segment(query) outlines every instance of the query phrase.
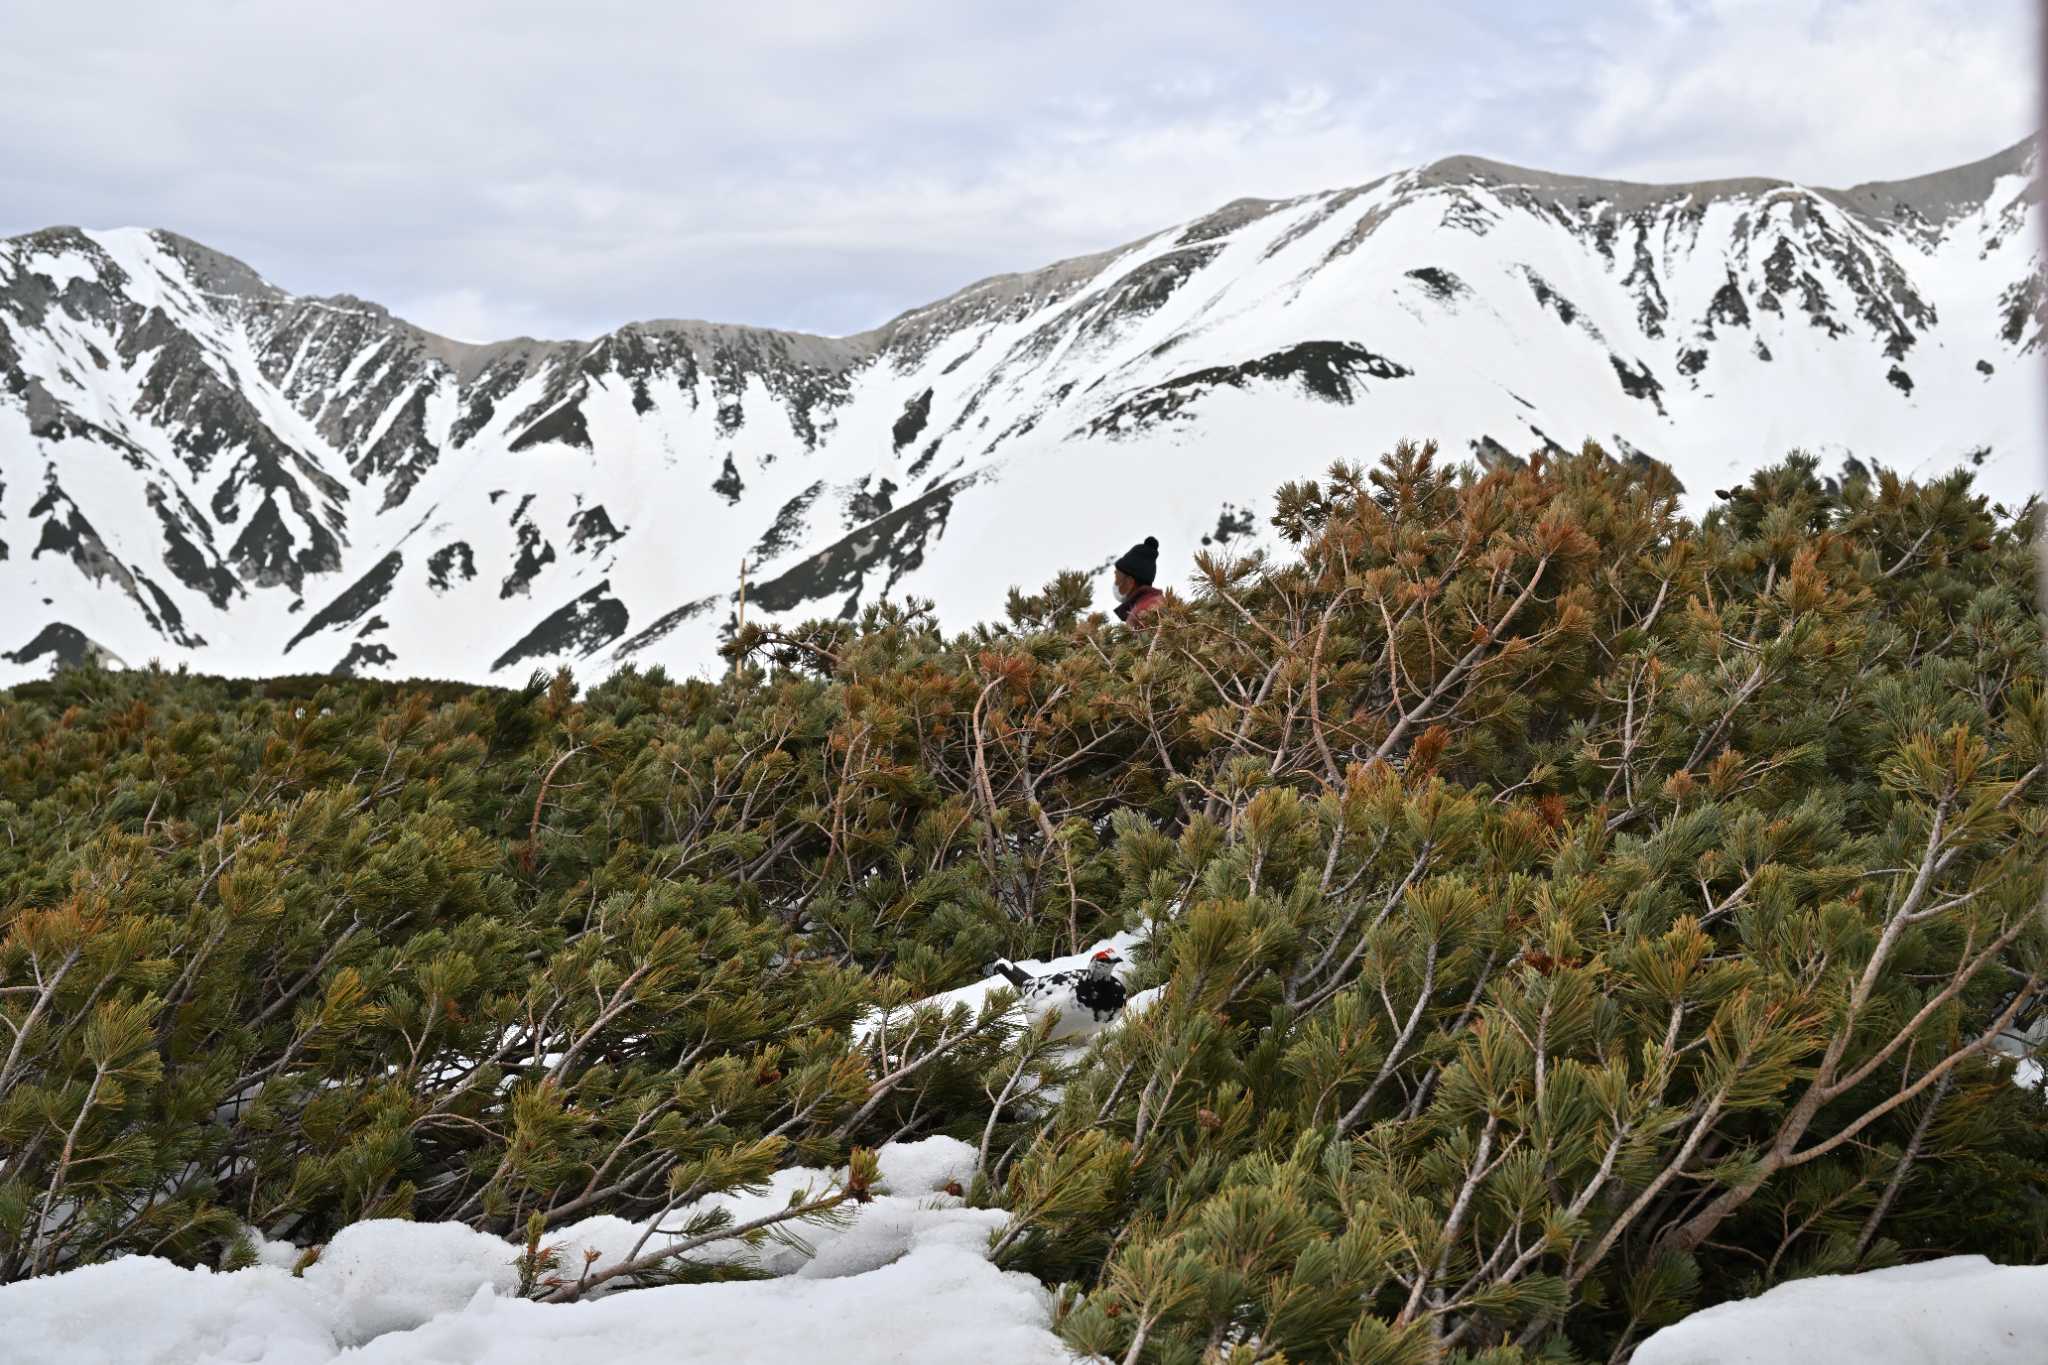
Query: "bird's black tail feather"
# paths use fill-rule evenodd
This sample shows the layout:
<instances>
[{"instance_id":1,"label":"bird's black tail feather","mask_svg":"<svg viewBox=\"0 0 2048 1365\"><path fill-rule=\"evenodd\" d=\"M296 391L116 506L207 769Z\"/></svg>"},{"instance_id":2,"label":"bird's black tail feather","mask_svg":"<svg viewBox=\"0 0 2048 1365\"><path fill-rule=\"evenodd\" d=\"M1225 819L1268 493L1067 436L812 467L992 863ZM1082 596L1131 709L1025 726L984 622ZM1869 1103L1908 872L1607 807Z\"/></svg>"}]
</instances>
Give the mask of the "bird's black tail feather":
<instances>
[{"instance_id":1,"label":"bird's black tail feather","mask_svg":"<svg viewBox=\"0 0 2048 1365\"><path fill-rule=\"evenodd\" d=\"M998 959L993 965L996 971L1004 977L1017 989L1023 989L1031 978L1015 965L1006 960Z\"/></svg>"}]
</instances>

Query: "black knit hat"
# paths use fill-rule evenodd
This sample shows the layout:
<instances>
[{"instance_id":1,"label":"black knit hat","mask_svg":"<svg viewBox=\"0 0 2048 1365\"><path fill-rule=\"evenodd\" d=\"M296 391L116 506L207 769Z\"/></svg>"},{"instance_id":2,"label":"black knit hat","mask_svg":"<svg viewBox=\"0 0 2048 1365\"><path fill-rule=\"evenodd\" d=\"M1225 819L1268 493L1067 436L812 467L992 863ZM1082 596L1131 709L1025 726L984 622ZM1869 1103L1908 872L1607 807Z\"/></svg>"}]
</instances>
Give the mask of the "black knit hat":
<instances>
[{"instance_id":1,"label":"black knit hat","mask_svg":"<svg viewBox=\"0 0 2048 1365\"><path fill-rule=\"evenodd\" d=\"M1136 545L1115 561L1114 567L1127 575L1141 585L1153 585L1157 567L1158 541L1149 535L1141 544Z\"/></svg>"}]
</instances>

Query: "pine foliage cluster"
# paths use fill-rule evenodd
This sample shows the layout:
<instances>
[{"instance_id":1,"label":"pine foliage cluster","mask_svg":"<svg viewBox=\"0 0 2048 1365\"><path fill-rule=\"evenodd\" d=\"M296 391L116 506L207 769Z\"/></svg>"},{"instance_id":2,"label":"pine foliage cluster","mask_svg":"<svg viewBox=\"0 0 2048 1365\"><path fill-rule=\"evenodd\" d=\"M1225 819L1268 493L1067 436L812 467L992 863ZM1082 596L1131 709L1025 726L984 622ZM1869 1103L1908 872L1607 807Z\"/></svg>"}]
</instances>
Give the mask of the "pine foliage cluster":
<instances>
[{"instance_id":1,"label":"pine foliage cluster","mask_svg":"<svg viewBox=\"0 0 2048 1365\"><path fill-rule=\"evenodd\" d=\"M1662 474L1587 451L1481 473L1405 444L1377 465L1280 490L1274 518L1289 554L1201 558L1198 587L1137 631L1095 615L1077 575L1012 598L1008 622L948 638L916 604L790 629L742 626L716 681L624 672L579 696L567 674L513 691L320 679L259 684L84 668L0 698L0 1281L138 1251L213 1266L245 1262L250 1228L309 1247L365 1217L457 1220L519 1240L529 1290L561 1299L607 1273L632 1284L714 1271L683 1258L564 1268L547 1232L597 1212L651 1220L794 1163L847 1166L845 1181L789 1213L807 1219L865 1194L879 1143L946 1132L978 1145L974 1198L1012 1211L994 1257L1060 1286L1059 1329L1077 1349L1120 1362L1608 1360L1682 1312L1794 1277L1956 1252L2048 1260L2041 1100L2013 1086L1998 1045L2036 1010L2048 969L2042 906L2048 750L2032 516L1986 505L1962 475L1920 486L1880 473L1826 482L1802 456L1757 474L1692 523ZM1133 986L1163 989L1077 1057L1004 1012L899 1008L985 974L989 960L1066 954L1124 928L1146 934Z\"/></svg>"}]
</instances>

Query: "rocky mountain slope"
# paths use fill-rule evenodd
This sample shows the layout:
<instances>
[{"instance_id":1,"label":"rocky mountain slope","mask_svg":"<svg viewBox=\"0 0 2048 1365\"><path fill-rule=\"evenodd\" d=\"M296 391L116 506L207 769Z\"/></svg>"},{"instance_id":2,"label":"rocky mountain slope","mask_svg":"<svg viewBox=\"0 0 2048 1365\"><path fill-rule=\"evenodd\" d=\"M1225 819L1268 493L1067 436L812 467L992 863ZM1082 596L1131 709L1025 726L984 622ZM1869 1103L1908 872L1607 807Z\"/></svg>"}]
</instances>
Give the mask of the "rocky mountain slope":
<instances>
[{"instance_id":1,"label":"rocky mountain slope","mask_svg":"<svg viewBox=\"0 0 2048 1365\"><path fill-rule=\"evenodd\" d=\"M856 337L828 338L695 321L636 322L594 341L452 342L354 297L299 298L228 257L166 231L55 229L0 241L0 684L91 653L241 675L331 671L505 681L566 661L588 678L625 663L706 670L746 569L748 614L837 616L887 596L929 596L952 625L996 614L1010 585L1036 587L1062 568L1098 568L1147 533L1162 540L1162 580L1176 582L1199 547L1258 533L1271 489L1343 458L1372 458L1401 436L1434 436L1455 456L1491 461L1594 438L1618 455L1664 460L1697 498L1794 447L1928 474L1969 463L1989 492L2017 502L2042 480L2044 276L2032 142L1939 175L1830 191L1759 178L1664 187L1580 179L1459 156L1347 189L1278 201L1248 199L1112 251L984 281Z\"/></svg>"}]
</instances>

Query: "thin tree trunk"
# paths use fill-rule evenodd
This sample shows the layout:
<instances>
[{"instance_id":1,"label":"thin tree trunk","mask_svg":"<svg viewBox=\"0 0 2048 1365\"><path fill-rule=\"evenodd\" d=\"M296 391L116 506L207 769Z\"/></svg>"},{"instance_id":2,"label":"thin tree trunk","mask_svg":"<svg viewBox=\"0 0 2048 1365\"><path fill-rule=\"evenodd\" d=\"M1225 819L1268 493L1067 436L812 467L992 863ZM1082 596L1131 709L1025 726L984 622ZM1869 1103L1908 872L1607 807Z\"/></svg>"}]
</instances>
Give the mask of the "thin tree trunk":
<instances>
[{"instance_id":1,"label":"thin tree trunk","mask_svg":"<svg viewBox=\"0 0 2048 1365\"><path fill-rule=\"evenodd\" d=\"M1880 1200L1864 1224L1855 1248L1854 1261L1860 1265L1874 1240L1879 1227L1894 1203L1913 1165L1918 1159L1934 1117L1953 1082L1955 1073L1951 1071L1942 1077L1930 1098L1899 1160Z\"/></svg>"}]
</instances>

